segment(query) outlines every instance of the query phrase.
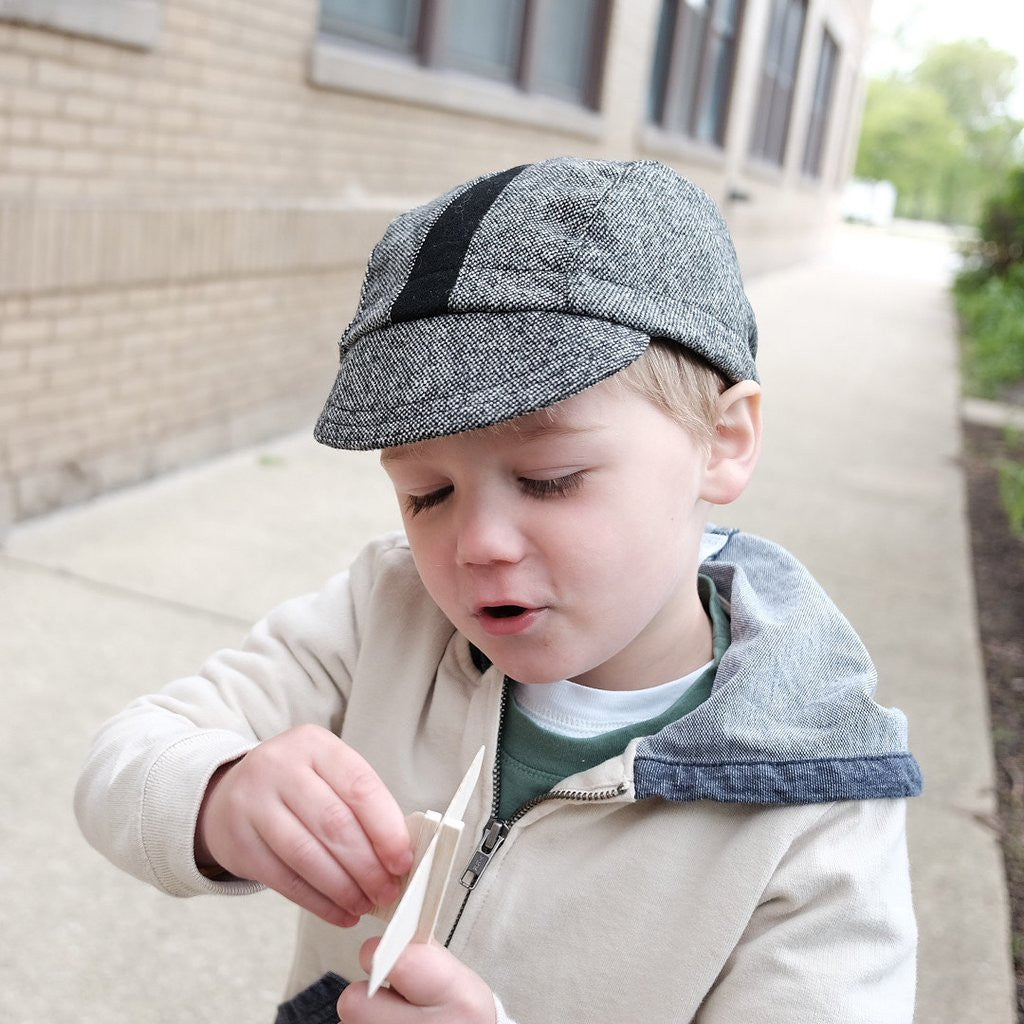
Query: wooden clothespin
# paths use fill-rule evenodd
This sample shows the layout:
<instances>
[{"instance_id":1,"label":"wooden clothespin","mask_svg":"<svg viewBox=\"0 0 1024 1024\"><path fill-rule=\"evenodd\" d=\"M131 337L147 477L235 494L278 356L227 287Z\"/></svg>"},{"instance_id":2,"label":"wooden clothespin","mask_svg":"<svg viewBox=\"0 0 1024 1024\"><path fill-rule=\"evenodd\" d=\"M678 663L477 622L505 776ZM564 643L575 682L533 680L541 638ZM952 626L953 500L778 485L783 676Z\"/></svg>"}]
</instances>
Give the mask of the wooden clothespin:
<instances>
[{"instance_id":1,"label":"wooden clothespin","mask_svg":"<svg viewBox=\"0 0 1024 1024\"><path fill-rule=\"evenodd\" d=\"M417 812L407 818L414 847L414 865L401 896L391 905L374 909L371 913L388 923L372 959L368 995L373 996L385 981L389 973L410 942L429 942L433 936L442 901L451 875L458 843L464 828L463 818L470 797L479 777L485 750L481 746L443 815L433 811Z\"/></svg>"}]
</instances>

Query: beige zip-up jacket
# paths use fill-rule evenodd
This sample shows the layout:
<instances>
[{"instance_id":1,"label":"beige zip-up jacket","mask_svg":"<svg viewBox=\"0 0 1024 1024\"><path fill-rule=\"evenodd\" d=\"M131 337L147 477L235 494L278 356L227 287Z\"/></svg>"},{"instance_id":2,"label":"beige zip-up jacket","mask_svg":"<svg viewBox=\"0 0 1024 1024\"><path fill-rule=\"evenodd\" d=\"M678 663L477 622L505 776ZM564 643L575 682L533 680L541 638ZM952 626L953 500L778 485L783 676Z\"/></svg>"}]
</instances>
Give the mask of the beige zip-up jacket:
<instances>
[{"instance_id":1,"label":"beige zip-up jacket","mask_svg":"<svg viewBox=\"0 0 1024 1024\"><path fill-rule=\"evenodd\" d=\"M911 906L902 799L866 799L774 805L636 796L636 740L619 756L569 779L512 825L471 892L453 884L442 910L437 934L451 935L450 949L493 987L500 1021L674 1024L911 1024L913 1006L916 932ZM493 810L493 773L504 688L498 669L478 670L470 650L422 589L404 537L395 535L369 546L349 571L336 577L319 593L285 603L255 627L242 649L218 652L192 676L132 704L101 730L78 785L75 807L85 836L119 867L173 895L252 892L254 883L206 879L193 861L193 836L200 800L213 771L265 739L304 721L328 726L369 760L405 810L442 809L481 743L487 748L484 776L470 803L454 875L469 863ZM352 930L337 929L303 912L287 996L300 992L329 971L349 980L362 977L356 951L382 925L369 917Z\"/></svg>"}]
</instances>

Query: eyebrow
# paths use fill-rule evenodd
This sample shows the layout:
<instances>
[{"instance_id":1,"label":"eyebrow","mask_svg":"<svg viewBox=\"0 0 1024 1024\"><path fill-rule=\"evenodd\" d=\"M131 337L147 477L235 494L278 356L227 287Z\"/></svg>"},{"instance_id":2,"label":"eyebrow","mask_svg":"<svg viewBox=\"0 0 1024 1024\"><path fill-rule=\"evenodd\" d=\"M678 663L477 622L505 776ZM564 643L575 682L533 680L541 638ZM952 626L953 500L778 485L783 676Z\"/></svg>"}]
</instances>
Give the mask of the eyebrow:
<instances>
[{"instance_id":1,"label":"eyebrow","mask_svg":"<svg viewBox=\"0 0 1024 1024\"><path fill-rule=\"evenodd\" d=\"M601 430L604 424L582 425L567 423L538 422L517 427L516 432L520 439L529 442L548 437L570 437L593 433Z\"/></svg>"},{"instance_id":2,"label":"eyebrow","mask_svg":"<svg viewBox=\"0 0 1024 1024\"><path fill-rule=\"evenodd\" d=\"M599 432L605 424L581 425L566 423L553 423L535 422L529 424L517 425L513 428L519 440L529 443L548 437L572 437ZM380 461L382 466L423 456L422 448L416 443L411 443L381 450ZM496 430L507 426L515 421L507 421L479 429L486 430Z\"/></svg>"},{"instance_id":3,"label":"eyebrow","mask_svg":"<svg viewBox=\"0 0 1024 1024\"><path fill-rule=\"evenodd\" d=\"M416 444L411 443L390 448L382 449L380 453L379 459L381 466L406 460L423 455Z\"/></svg>"}]
</instances>

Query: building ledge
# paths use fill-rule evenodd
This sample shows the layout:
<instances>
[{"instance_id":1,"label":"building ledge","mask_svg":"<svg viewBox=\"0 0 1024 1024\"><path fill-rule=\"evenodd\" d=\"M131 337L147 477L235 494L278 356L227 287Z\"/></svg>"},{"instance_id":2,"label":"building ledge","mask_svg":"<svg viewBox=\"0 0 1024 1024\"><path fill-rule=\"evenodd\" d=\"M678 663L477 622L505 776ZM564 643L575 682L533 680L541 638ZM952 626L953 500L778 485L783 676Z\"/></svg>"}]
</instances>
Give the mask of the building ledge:
<instances>
[{"instance_id":1,"label":"building ledge","mask_svg":"<svg viewBox=\"0 0 1024 1024\"><path fill-rule=\"evenodd\" d=\"M18 22L33 26L47 28L139 49L153 49L158 45L161 28L161 0L0 0L0 20Z\"/></svg>"},{"instance_id":2,"label":"building ledge","mask_svg":"<svg viewBox=\"0 0 1024 1024\"><path fill-rule=\"evenodd\" d=\"M723 168L726 163L726 154L723 148L700 142L678 133L669 132L649 124L643 127L639 134L638 144L642 151L653 156L698 163L713 168Z\"/></svg>"}]
</instances>

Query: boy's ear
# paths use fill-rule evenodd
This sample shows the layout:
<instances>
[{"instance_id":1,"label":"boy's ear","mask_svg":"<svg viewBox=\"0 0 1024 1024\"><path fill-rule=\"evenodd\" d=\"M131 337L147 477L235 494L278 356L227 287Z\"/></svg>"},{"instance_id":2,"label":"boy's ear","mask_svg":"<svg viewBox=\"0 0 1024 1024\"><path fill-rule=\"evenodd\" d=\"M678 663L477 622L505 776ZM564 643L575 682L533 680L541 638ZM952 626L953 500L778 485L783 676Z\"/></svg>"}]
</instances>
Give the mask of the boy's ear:
<instances>
[{"instance_id":1,"label":"boy's ear","mask_svg":"<svg viewBox=\"0 0 1024 1024\"><path fill-rule=\"evenodd\" d=\"M761 414L761 388L755 381L745 380L729 388L719 397L719 418L709 456L701 493L703 499L715 505L725 505L737 499L746 487L757 463L760 451L762 427Z\"/></svg>"}]
</instances>

